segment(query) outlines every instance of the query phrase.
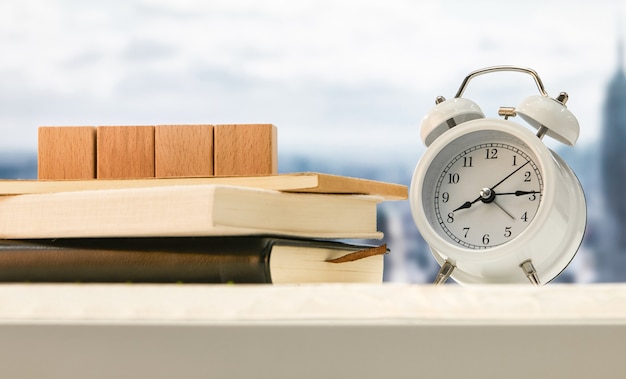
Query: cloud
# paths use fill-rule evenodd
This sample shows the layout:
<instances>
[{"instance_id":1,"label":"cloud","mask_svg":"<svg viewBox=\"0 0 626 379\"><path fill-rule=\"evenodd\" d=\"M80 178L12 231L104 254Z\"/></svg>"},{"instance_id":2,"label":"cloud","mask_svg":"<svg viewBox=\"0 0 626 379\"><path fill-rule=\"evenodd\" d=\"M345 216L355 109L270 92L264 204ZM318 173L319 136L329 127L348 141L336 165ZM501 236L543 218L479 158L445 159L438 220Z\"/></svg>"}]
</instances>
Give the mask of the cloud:
<instances>
[{"instance_id":1,"label":"cloud","mask_svg":"<svg viewBox=\"0 0 626 379\"><path fill-rule=\"evenodd\" d=\"M499 64L517 64L537 69L551 95L563 90L570 92L570 107L581 120L581 142L598 138L599 109L607 79L615 69L615 28L611 23L615 12L612 1L600 0L593 3L531 0L512 9L487 6L489 2L460 3L456 1L420 2L393 0L384 3L372 1L312 1L306 2L263 1L134 1L122 2L39 2L37 7L18 2L0 4L0 41L4 55L0 65L0 149L13 145L35 146L33 130L39 124L69 123L272 122L279 125L287 143L297 148L339 148L345 136L352 135L355 145L375 149L384 145L411 149L421 118L429 111L436 95L453 96L464 76L474 69ZM486 111L494 114L499 105L515 105L524 97L536 91L529 79L510 79L481 77L468 92Z\"/></svg>"},{"instance_id":2,"label":"cloud","mask_svg":"<svg viewBox=\"0 0 626 379\"><path fill-rule=\"evenodd\" d=\"M86 50L88 51L83 51L71 57L64 62L63 67L68 70L78 70L87 68L92 67L100 62L104 59L103 54L97 51L93 50Z\"/></svg>"},{"instance_id":3,"label":"cloud","mask_svg":"<svg viewBox=\"0 0 626 379\"><path fill-rule=\"evenodd\" d=\"M175 47L167 44L152 40L146 39L142 39L140 40L135 40L128 44L122 53L122 58L132 63L143 63L150 62L164 58L168 58L177 53L177 49Z\"/></svg>"}]
</instances>

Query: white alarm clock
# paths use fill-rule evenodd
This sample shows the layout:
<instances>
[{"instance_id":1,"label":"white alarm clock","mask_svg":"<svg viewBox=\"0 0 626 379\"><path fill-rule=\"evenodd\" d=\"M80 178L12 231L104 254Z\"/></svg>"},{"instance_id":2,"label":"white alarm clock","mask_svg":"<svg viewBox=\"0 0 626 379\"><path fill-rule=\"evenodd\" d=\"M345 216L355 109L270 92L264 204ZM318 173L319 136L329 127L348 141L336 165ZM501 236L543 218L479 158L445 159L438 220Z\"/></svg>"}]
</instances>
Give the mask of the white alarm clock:
<instances>
[{"instance_id":1,"label":"white alarm clock","mask_svg":"<svg viewBox=\"0 0 626 379\"><path fill-rule=\"evenodd\" d=\"M582 241L586 225L586 204L583 190L577 178L568 165L541 141L545 134L573 147L579 135L579 123L566 106L567 94L561 93L556 99L548 96L538 75L531 69L513 66L497 66L474 71L467 76L453 99L437 98L435 107L424 118L421 125L421 137L427 148L415 169L410 188L410 204L415 224L441 267L435 283L443 283L449 277L462 284L479 283L547 283L559 275L574 257ZM515 108L501 107L498 114L504 118L486 118L478 105L462 96L469 81L476 76L497 71L515 71L529 74L534 78L540 93L526 98ZM512 116L519 116L538 131L509 120Z\"/></svg>"}]
</instances>

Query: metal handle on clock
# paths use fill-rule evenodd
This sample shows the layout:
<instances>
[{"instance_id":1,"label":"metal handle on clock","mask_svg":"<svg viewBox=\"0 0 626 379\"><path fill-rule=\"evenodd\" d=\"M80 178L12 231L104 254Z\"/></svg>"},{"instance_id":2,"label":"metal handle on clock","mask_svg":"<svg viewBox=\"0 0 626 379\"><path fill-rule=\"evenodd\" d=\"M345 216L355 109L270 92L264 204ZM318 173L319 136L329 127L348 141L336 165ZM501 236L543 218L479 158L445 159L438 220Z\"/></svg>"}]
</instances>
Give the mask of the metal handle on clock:
<instances>
[{"instance_id":1,"label":"metal handle on clock","mask_svg":"<svg viewBox=\"0 0 626 379\"><path fill-rule=\"evenodd\" d=\"M520 115L525 121L538 130L537 135L540 139L547 135L567 145L572 146L576 143L579 135L579 126L578 122L571 112L567 109L566 105L568 98L567 93L562 92L555 98L551 98L545 90L543 84L536 71L528 68L516 66L494 66L476 70L470 73L463 81L454 99L460 99L464 92L470 80L474 77L493 72L504 71L520 72L528 74L533 78L541 95L534 95L524 99L517 108L500 108L499 114L503 116L507 119L511 116Z\"/></svg>"},{"instance_id":2,"label":"metal handle on clock","mask_svg":"<svg viewBox=\"0 0 626 379\"><path fill-rule=\"evenodd\" d=\"M509 66L503 65L501 66L495 66L479 69L472 72L464 79L460 87L455 96L455 98L460 98L465 90L470 80L474 77L493 72L503 71L520 72L527 73L533 77L540 93L544 96L548 97L548 95L544 88L543 84L536 71L528 68L516 66Z\"/></svg>"}]
</instances>

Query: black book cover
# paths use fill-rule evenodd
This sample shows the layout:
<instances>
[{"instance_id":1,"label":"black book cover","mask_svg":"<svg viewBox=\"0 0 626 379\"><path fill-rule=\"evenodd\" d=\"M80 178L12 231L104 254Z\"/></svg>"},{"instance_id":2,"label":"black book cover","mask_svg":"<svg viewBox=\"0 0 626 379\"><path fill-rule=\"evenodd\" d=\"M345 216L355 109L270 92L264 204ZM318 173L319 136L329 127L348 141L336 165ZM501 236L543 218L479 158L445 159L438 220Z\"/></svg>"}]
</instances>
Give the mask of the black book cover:
<instances>
[{"instance_id":1,"label":"black book cover","mask_svg":"<svg viewBox=\"0 0 626 379\"><path fill-rule=\"evenodd\" d=\"M348 255L355 251L355 245L332 241L305 240L255 236L237 237L191 237L135 238L70 239L0 240L0 282L78 282L191 283L272 283L269 260L274 245L311 246L345 250Z\"/></svg>"}]
</instances>

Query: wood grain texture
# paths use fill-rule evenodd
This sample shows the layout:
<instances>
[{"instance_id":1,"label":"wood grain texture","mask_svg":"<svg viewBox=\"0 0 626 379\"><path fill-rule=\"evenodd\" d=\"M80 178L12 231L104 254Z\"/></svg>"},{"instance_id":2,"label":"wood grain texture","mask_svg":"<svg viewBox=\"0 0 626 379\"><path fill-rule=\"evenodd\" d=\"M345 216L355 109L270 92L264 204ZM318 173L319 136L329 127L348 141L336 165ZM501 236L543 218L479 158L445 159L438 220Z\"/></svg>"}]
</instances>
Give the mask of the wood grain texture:
<instances>
[{"instance_id":1,"label":"wood grain texture","mask_svg":"<svg viewBox=\"0 0 626 379\"><path fill-rule=\"evenodd\" d=\"M155 177L154 155L154 126L98 126L97 131L97 178L102 179L125 179Z\"/></svg>"},{"instance_id":2,"label":"wood grain texture","mask_svg":"<svg viewBox=\"0 0 626 379\"><path fill-rule=\"evenodd\" d=\"M273 175L278 173L277 154L277 128L271 124L235 124L233 125L216 125L214 129L214 174L218 176L251 175Z\"/></svg>"},{"instance_id":3,"label":"wood grain texture","mask_svg":"<svg viewBox=\"0 0 626 379\"><path fill-rule=\"evenodd\" d=\"M213 125L160 125L155 127L155 176L160 178L173 177L213 176Z\"/></svg>"},{"instance_id":4,"label":"wood grain texture","mask_svg":"<svg viewBox=\"0 0 626 379\"><path fill-rule=\"evenodd\" d=\"M50 126L38 128L38 179L43 180L86 179L92 179L96 177L96 128L90 126L72 127Z\"/></svg>"}]
</instances>

